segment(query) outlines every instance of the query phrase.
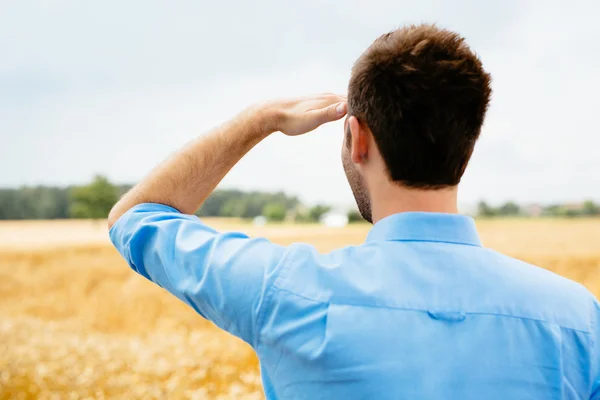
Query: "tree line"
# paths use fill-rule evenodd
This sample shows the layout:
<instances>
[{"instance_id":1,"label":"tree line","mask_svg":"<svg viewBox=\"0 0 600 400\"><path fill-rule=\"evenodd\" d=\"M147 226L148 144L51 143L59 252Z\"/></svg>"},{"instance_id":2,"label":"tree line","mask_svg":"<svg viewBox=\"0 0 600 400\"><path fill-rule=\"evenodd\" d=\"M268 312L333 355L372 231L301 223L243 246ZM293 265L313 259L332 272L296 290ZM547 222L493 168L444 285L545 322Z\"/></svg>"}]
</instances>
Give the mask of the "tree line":
<instances>
[{"instance_id":1,"label":"tree line","mask_svg":"<svg viewBox=\"0 0 600 400\"><path fill-rule=\"evenodd\" d=\"M131 187L127 185L120 186L111 184L107 179L98 175L90 184L82 186L72 186L64 187L42 186L0 189L0 220L43 219L92 218L105 218L117 199Z\"/></svg>"},{"instance_id":2,"label":"tree line","mask_svg":"<svg viewBox=\"0 0 600 400\"><path fill-rule=\"evenodd\" d=\"M132 185L115 185L104 176L96 176L88 185L61 187L44 186L26 187L11 189L0 189L0 220L85 218L92 219L106 218L110 210L119 198L130 189ZM331 207L325 204L318 204L311 207L304 206L296 196L289 196L282 192L243 191L234 189L217 189L206 201L197 213L198 216L211 217L232 217L250 219L260 216L272 221L293 220L297 222L318 222L324 214L330 211ZM565 217L583 217L600 215L600 205L589 200L584 202L571 204L537 205L522 206L514 202L507 202L498 206L493 206L484 201L480 202L473 214L483 217L540 216ZM363 221L357 210L353 209L347 214L349 222Z\"/></svg>"},{"instance_id":3,"label":"tree line","mask_svg":"<svg viewBox=\"0 0 600 400\"><path fill-rule=\"evenodd\" d=\"M588 217L600 215L600 205L591 200L587 200L580 203L552 204L543 206L538 204L522 206L514 202L510 201L495 207L490 205L484 201L479 202L477 210L477 215L481 217L514 217L518 216L535 217L540 217L544 216L553 217Z\"/></svg>"},{"instance_id":4,"label":"tree line","mask_svg":"<svg viewBox=\"0 0 600 400\"><path fill-rule=\"evenodd\" d=\"M97 176L87 185L63 187L40 186L11 189L0 189L0 220L45 219L56 219L79 218L97 219L106 218L110 210L119 198L130 189L131 185L113 185L105 176ZM295 220L301 222L317 222L322 215L330 210L329 206L320 204L309 208L303 206L297 197L289 196L282 192L273 193L258 191L244 191L232 189L217 189L204 203L196 215L207 217L234 217L248 219L263 216L270 220L280 221L292 215Z\"/></svg>"}]
</instances>

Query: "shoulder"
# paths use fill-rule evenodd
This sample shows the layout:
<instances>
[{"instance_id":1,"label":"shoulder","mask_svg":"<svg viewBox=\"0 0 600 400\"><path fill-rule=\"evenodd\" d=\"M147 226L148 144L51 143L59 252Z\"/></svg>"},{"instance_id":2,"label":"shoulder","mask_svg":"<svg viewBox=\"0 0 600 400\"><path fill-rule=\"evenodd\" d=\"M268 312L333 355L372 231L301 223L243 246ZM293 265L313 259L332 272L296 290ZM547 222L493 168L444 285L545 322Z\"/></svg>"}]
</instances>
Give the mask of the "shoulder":
<instances>
[{"instance_id":1,"label":"shoulder","mask_svg":"<svg viewBox=\"0 0 600 400\"><path fill-rule=\"evenodd\" d=\"M488 271L493 271L492 276L494 282L511 297L515 306L531 318L547 320L563 327L586 331L591 331L596 311L597 301L594 295L582 284L544 268L502 254L491 250L487 250L490 262Z\"/></svg>"},{"instance_id":2,"label":"shoulder","mask_svg":"<svg viewBox=\"0 0 600 400\"><path fill-rule=\"evenodd\" d=\"M314 245L303 243L296 243L286 247L285 254L283 258L281 272L274 284L275 288L289 292L319 302L328 302L339 285L351 269L350 264L364 259L362 246L349 246L337 249L327 253L322 253Z\"/></svg>"},{"instance_id":3,"label":"shoulder","mask_svg":"<svg viewBox=\"0 0 600 400\"><path fill-rule=\"evenodd\" d=\"M486 249L492 262L492 267L499 267L498 269L515 278L516 282L522 285L527 285L533 293L540 295L550 293L568 298L577 299L587 299L593 296L583 285L575 281L560 275L548 269L500 253L492 250Z\"/></svg>"}]
</instances>

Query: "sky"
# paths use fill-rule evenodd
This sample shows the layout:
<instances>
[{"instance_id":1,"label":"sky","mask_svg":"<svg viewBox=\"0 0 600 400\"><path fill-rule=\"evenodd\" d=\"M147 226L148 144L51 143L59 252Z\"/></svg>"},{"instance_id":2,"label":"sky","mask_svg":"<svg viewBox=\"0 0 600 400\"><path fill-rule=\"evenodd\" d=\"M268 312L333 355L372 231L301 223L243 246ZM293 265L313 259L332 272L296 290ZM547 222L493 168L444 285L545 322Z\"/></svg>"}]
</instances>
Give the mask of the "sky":
<instances>
[{"instance_id":1,"label":"sky","mask_svg":"<svg viewBox=\"0 0 600 400\"><path fill-rule=\"evenodd\" d=\"M269 0L215 2L203 1L19 1L0 1L0 187L43 184L62 185L83 183L100 173L117 183L135 183L171 152L255 102L266 99L323 92L345 93L352 63L377 36L408 23L432 22L462 34L493 77L493 98L482 134L461 186L459 198L462 203L515 201L548 203L600 198L600 130L595 118L600 112L600 2L593 0L566 1L518 0L401 1L397 0L344 1L314 0L293 1ZM283 190L309 203L349 204L353 201L341 164L342 121L321 127L311 134L292 138L277 133L261 143L242 160L223 181L221 187L264 190Z\"/></svg>"}]
</instances>

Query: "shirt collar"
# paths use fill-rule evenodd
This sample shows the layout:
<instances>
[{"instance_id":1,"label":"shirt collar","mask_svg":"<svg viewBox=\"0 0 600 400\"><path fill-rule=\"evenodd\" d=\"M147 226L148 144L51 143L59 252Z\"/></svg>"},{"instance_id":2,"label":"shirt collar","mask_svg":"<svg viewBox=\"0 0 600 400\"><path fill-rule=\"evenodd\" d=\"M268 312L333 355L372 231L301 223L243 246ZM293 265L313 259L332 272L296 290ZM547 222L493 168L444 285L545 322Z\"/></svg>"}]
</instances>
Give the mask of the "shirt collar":
<instances>
[{"instance_id":1,"label":"shirt collar","mask_svg":"<svg viewBox=\"0 0 600 400\"><path fill-rule=\"evenodd\" d=\"M476 227L474 220L470 217L458 214L454 214L419 212L408 212L390 215L377 222L372 228L368 234L366 242L387 241L421 241L455 243L476 246L482 246Z\"/></svg>"}]
</instances>

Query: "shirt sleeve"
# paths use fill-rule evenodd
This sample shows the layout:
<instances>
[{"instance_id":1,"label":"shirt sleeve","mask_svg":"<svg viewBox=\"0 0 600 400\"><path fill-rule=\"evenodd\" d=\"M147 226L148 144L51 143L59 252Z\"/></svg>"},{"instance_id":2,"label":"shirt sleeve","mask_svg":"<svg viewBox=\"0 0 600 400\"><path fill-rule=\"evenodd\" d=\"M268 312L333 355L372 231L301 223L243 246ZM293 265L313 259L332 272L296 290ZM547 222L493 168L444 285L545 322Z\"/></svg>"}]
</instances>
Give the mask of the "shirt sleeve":
<instances>
[{"instance_id":1,"label":"shirt sleeve","mask_svg":"<svg viewBox=\"0 0 600 400\"><path fill-rule=\"evenodd\" d=\"M141 204L134 207L121 217L110 230L111 241L133 270L162 287L196 310L202 316L220 327L254 346L257 342L258 316L268 291L281 267L286 248L260 238L251 238L241 233L220 233L202 223L199 217L183 214L170 207L157 204Z\"/></svg>"}]
</instances>

